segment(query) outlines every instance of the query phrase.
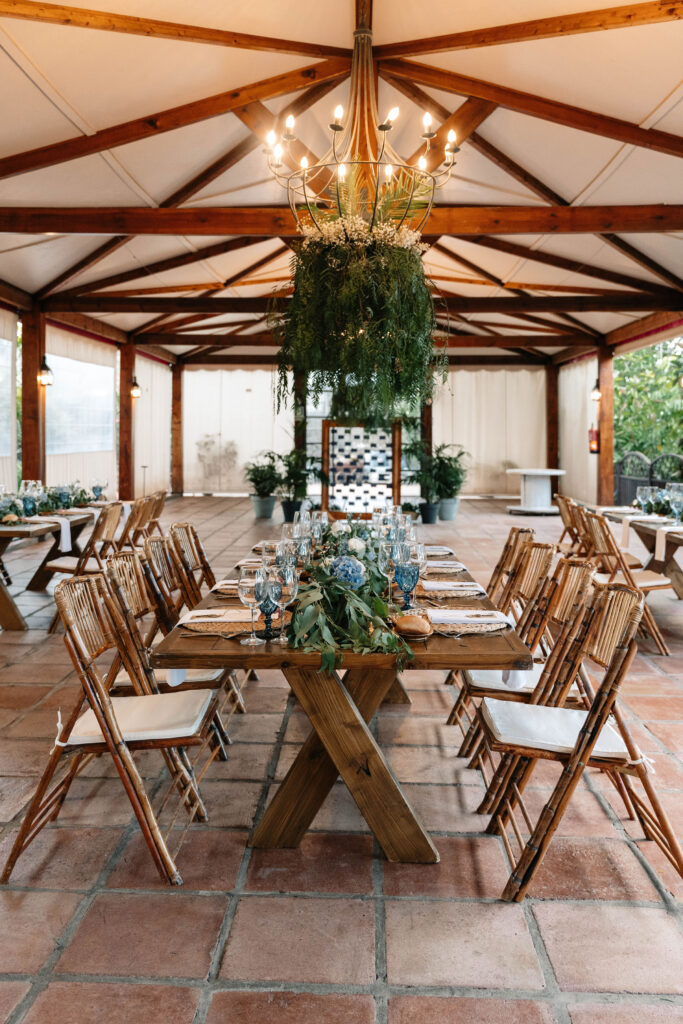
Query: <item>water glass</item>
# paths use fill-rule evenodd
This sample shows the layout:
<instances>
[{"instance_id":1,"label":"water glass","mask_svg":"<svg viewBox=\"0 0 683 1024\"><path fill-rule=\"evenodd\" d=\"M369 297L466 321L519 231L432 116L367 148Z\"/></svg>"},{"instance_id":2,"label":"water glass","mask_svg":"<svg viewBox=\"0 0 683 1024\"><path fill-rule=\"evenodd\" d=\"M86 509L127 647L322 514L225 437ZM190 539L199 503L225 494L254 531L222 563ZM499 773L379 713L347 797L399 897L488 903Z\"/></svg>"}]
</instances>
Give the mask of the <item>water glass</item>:
<instances>
[{"instance_id":1,"label":"water glass","mask_svg":"<svg viewBox=\"0 0 683 1024\"><path fill-rule=\"evenodd\" d=\"M283 541L287 540L291 540L294 536L294 523L286 523L282 525L281 534L281 538Z\"/></svg>"},{"instance_id":2,"label":"water glass","mask_svg":"<svg viewBox=\"0 0 683 1024\"><path fill-rule=\"evenodd\" d=\"M268 596L280 609L281 625L279 643L285 646L288 642L285 629L285 610L294 600L298 592L298 575L295 568L291 566L287 566L276 573L271 573L268 580Z\"/></svg>"},{"instance_id":3,"label":"water glass","mask_svg":"<svg viewBox=\"0 0 683 1024\"><path fill-rule=\"evenodd\" d=\"M405 561L396 564L394 572L395 581L403 593L404 600L403 609L407 610L411 608L411 597L419 578L419 564L415 561Z\"/></svg>"},{"instance_id":4,"label":"water glass","mask_svg":"<svg viewBox=\"0 0 683 1024\"><path fill-rule=\"evenodd\" d=\"M266 572L263 568L242 568L240 574L238 585L238 595L240 602L251 610L251 635L241 640L241 645L254 646L262 644L264 640L256 636L255 629L255 608L262 603L267 595Z\"/></svg>"}]
</instances>

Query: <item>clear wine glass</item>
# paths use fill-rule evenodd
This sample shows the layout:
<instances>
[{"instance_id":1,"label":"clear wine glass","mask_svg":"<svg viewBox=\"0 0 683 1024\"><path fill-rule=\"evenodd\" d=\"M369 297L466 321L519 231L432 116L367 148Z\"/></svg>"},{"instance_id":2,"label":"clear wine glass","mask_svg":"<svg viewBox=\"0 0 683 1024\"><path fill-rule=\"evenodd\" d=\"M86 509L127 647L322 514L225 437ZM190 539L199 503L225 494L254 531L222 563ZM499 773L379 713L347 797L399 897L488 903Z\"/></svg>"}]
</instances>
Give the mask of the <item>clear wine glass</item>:
<instances>
[{"instance_id":1,"label":"clear wine glass","mask_svg":"<svg viewBox=\"0 0 683 1024\"><path fill-rule=\"evenodd\" d=\"M286 523L282 525L281 534L281 538L283 541L287 540L291 540L294 536L294 523Z\"/></svg>"},{"instance_id":2,"label":"clear wine glass","mask_svg":"<svg viewBox=\"0 0 683 1024\"><path fill-rule=\"evenodd\" d=\"M251 610L251 635L241 640L241 645L256 646L266 642L255 634L255 608L262 603L266 595L266 571L262 568L255 569L251 568L241 568L238 586L238 595L240 602Z\"/></svg>"},{"instance_id":3,"label":"clear wine glass","mask_svg":"<svg viewBox=\"0 0 683 1024\"><path fill-rule=\"evenodd\" d=\"M294 566L287 566L270 575L268 582L268 595L273 602L277 604L280 611L281 625L279 642L282 646L288 644L285 628L285 611L288 605L294 601L298 592L298 575Z\"/></svg>"}]
</instances>

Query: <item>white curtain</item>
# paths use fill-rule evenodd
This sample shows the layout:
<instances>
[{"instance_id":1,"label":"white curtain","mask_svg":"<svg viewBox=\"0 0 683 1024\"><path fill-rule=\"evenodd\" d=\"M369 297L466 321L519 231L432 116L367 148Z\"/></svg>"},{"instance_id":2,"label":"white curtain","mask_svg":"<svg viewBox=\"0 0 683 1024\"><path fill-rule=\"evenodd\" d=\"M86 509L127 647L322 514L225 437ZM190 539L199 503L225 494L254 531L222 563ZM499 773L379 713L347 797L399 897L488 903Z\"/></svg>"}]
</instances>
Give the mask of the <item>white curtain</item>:
<instances>
[{"instance_id":1,"label":"white curtain","mask_svg":"<svg viewBox=\"0 0 683 1024\"><path fill-rule=\"evenodd\" d=\"M135 362L135 374L142 391L141 396L134 400L134 492L135 498L161 490L168 491L170 487L172 376L169 365L138 353Z\"/></svg>"},{"instance_id":2,"label":"white curtain","mask_svg":"<svg viewBox=\"0 0 683 1024\"><path fill-rule=\"evenodd\" d=\"M248 493L250 488L244 477L244 465L264 450L273 450L283 454L293 447L294 419L291 405L279 414L275 413L273 391L275 376L274 371L260 369L192 370L187 367L183 374L183 426L184 486L186 491L218 493Z\"/></svg>"},{"instance_id":3,"label":"white curtain","mask_svg":"<svg viewBox=\"0 0 683 1024\"><path fill-rule=\"evenodd\" d=\"M588 432L591 426L597 426L597 407L589 397L598 374L597 357L577 361L561 367L559 374L559 433L560 467L566 471L566 475L560 479L561 491L571 497L588 502L597 501L597 455L588 451Z\"/></svg>"},{"instance_id":4,"label":"white curtain","mask_svg":"<svg viewBox=\"0 0 683 1024\"><path fill-rule=\"evenodd\" d=\"M17 484L16 419L16 343L18 319L15 313L0 307L0 484L4 486L8 492L16 492Z\"/></svg>"},{"instance_id":5,"label":"white curtain","mask_svg":"<svg viewBox=\"0 0 683 1024\"><path fill-rule=\"evenodd\" d=\"M107 484L107 492L112 495L116 489L115 391L116 381L117 349L114 345L72 332L47 322L46 331L46 356L55 381L46 390L46 482L50 485L79 481L88 487L96 480Z\"/></svg>"},{"instance_id":6,"label":"white curtain","mask_svg":"<svg viewBox=\"0 0 683 1024\"><path fill-rule=\"evenodd\" d=\"M433 408L433 439L435 445L443 443L462 445L469 453L467 478L462 492L473 494L514 493L518 490L519 478L506 475L508 468L543 468L546 464L545 370L540 367L519 369L450 369L445 384L435 396Z\"/></svg>"}]
</instances>

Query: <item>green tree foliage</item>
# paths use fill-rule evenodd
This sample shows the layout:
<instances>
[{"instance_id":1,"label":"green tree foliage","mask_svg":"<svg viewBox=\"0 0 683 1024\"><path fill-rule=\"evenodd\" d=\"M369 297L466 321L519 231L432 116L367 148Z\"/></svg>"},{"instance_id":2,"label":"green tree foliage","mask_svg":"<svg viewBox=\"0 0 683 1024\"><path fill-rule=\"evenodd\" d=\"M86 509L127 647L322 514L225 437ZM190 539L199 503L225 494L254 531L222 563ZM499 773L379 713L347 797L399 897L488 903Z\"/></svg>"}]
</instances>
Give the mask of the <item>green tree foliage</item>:
<instances>
[{"instance_id":1,"label":"green tree foliage","mask_svg":"<svg viewBox=\"0 0 683 1024\"><path fill-rule=\"evenodd\" d=\"M614 359L614 426L615 460L620 460L627 451L641 451L651 459L664 452L683 453L683 338L679 338L618 357Z\"/></svg>"}]
</instances>

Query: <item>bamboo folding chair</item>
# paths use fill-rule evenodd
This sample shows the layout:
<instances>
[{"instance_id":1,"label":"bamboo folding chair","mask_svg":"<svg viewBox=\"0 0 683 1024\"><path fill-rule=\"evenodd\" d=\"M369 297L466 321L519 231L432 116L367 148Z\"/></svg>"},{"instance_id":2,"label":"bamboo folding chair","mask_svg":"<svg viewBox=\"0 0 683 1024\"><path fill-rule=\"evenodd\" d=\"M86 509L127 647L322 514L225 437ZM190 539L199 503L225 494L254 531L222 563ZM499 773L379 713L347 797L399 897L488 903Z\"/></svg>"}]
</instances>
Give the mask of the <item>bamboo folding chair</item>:
<instances>
[{"instance_id":1,"label":"bamboo folding chair","mask_svg":"<svg viewBox=\"0 0 683 1024\"><path fill-rule=\"evenodd\" d=\"M160 522L160 518L164 508L167 496L166 491L158 491L153 496L154 500L149 521L147 525L147 536L150 536L156 530L159 534L163 536L163 529Z\"/></svg>"},{"instance_id":2,"label":"bamboo folding chair","mask_svg":"<svg viewBox=\"0 0 683 1024\"><path fill-rule=\"evenodd\" d=\"M177 614L187 602L186 598L190 589L189 581L182 579L179 573L179 563L169 539L165 536L152 535L144 541L143 549L149 569L153 574L157 587L161 593L167 605L176 612L174 623L177 619ZM195 586L189 595L191 600L187 607L191 608L200 600Z\"/></svg>"},{"instance_id":3,"label":"bamboo folding chair","mask_svg":"<svg viewBox=\"0 0 683 1024\"><path fill-rule=\"evenodd\" d=\"M147 498L140 498L134 500L131 504L130 511L123 524L120 534L116 539L115 546L117 550L122 550L128 547L135 549L136 544L135 539L138 532L141 520L146 510Z\"/></svg>"},{"instance_id":4,"label":"bamboo folding chair","mask_svg":"<svg viewBox=\"0 0 683 1024\"><path fill-rule=\"evenodd\" d=\"M515 622L521 621L526 609L535 601L549 574L555 553L555 545L527 540L520 546L517 558L500 595L498 605L501 612L508 613Z\"/></svg>"},{"instance_id":5,"label":"bamboo folding chair","mask_svg":"<svg viewBox=\"0 0 683 1024\"><path fill-rule=\"evenodd\" d=\"M157 634L166 635L177 622L177 613L172 605L167 604L163 595L158 589L153 575L147 569L145 557L132 552L119 552L110 556L107 562L107 572L111 586L140 654L140 658L151 686L159 692L176 692L185 690L209 688L224 692L225 697L218 711L216 730L226 744L231 743L224 723L234 712L245 713L246 709L235 672L231 669L206 670L202 669L153 669L149 661L149 651ZM114 684L117 688L130 685L127 673L123 671L115 677Z\"/></svg>"},{"instance_id":6,"label":"bamboo folding chair","mask_svg":"<svg viewBox=\"0 0 683 1024\"><path fill-rule=\"evenodd\" d=\"M54 591L65 632L65 642L84 691L63 726L59 713L57 735L45 768L4 867L0 882L6 883L20 854L46 825L56 820L73 781L93 758L109 752L123 784L157 869L170 884L178 885L183 882L174 860L192 820L208 820L198 785L220 748L214 725L218 701L214 691L208 689L179 693L154 694L126 625L102 574L62 581ZM132 755L136 750L158 749L172 777L156 814ZM118 654L131 680L135 695L123 697L110 696L113 668L105 672L99 659L113 651ZM167 842L183 806L189 818L172 855ZM179 800L163 835L158 820L174 793ZM68 762L58 781L52 784L61 763ZM196 748L193 762L186 749ZM205 762L196 770L202 757Z\"/></svg>"},{"instance_id":7,"label":"bamboo folding chair","mask_svg":"<svg viewBox=\"0 0 683 1024\"><path fill-rule=\"evenodd\" d=\"M566 496L559 493L555 493L554 498L559 510L563 527L563 531L557 544L557 549L564 554L576 554L580 551L581 542L577 532L572 514L570 508L570 501ZM565 537L569 539L563 543Z\"/></svg>"},{"instance_id":8,"label":"bamboo folding chair","mask_svg":"<svg viewBox=\"0 0 683 1024\"><path fill-rule=\"evenodd\" d=\"M122 503L114 502L102 507L83 550L79 556L61 556L47 563L46 568L55 573L72 576L77 576L104 572L105 568L104 561L109 551L114 548L116 534L122 511ZM59 611L56 610L47 632L54 633L59 625Z\"/></svg>"},{"instance_id":9,"label":"bamboo folding chair","mask_svg":"<svg viewBox=\"0 0 683 1024\"><path fill-rule=\"evenodd\" d=\"M643 597L636 591L620 584L597 585L583 615L581 648L583 653L605 669L605 674L587 711L561 706L572 676L571 672L560 682L555 681L555 700L547 704L521 704L487 698L482 701L478 715L489 746L503 755L491 787L495 791L487 833L500 835L513 868L502 895L503 900L521 901L541 862L586 766L603 768L611 773L636 772L623 737L609 722L619 688L636 653L635 636L642 613ZM535 824L523 800L523 792L538 759L555 761L563 764L563 772Z\"/></svg>"},{"instance_id":10,"label":"bamboo folding chair","mask_svg":"<svg viewBox=\"0 0 683 1024\"><path fill-rule=\"evenodd\" d=\"M620 582L641 592L646 597L650 592L672 588L672 581L662 574L646 569L632 569L617 543L608 522L604 516L587 511L586 520L593 547L593 557L598 560L603 571L595 577L600 582ZM639 630L645 635L651 635L661 655L669 655L670 651L649 607L645 604Z\"/></svg>"},{"instance_id":11,"label":"bamboo folding chair","mask_svg":"<svg viewBox=\"0 0 683 1024\"><path fill-rule=\"evenodd\" d=\"M205 551L195 528L190 523L176 523L171 526L169 531L172 543L179 561L187 575L194 581L200 594L202 583L210 589L216 584L215 576L207 559Z\"/></svg>"},{"instance_id":12,"label":"bamboo folding chair","mask_svg":"<svg viewBox=\"0 0 683 1024\"><path fill-rule=\"evenodd\" d=\"M487 587L487 593L492 602L496 603L499 592L505 585L518 557L521 548L524 543L534 539L534 530L524 527L512 527L497 563L493 571Z\"/></svg>"},{"instance_id":13,"label":"bamboo folding chair","mask_svg":"<svg viewBox=\"0 0 683 1024\"><path fill-rule=\"evenodd\" d=\"M152 516L158 500L157 495L153 494L142 498L142 508L139 519L132 538L134 547L139 547L141 544L149 535Z\"/></svg>"},{"instance_id":14,"label":"bamboo folding chair","mask_svg":"<svg viewBox=\"0 0 683 1024\"><path fill-rule=\"evenodd\" d=\"M532 653L539 651L542 640L551 654L559 641L561 649L571 623L575 622L587 598L594 567L592 563L568 558L559 559L552 575L543 582L536 599L529 604L516 630ZM541 681L545 682L549 673L556 670L557 657L553 659L542 654L536 657L533 669L512 672L497 670L464 670L461 675L461 688L446 724L460 726L464 740L457 756L470 756L480 733L474 711L475 701L488 696L515 701L527 701Z\"/></svg>"}]
</instances>

